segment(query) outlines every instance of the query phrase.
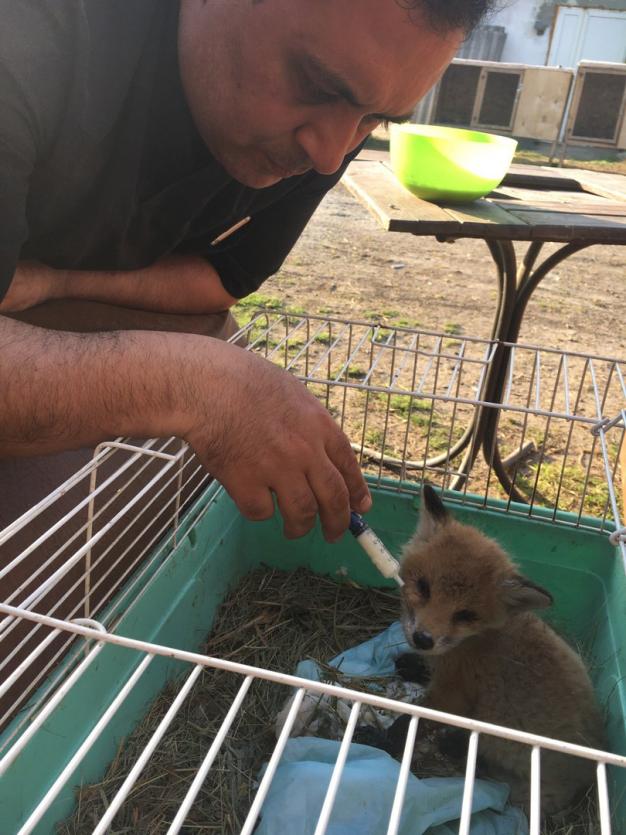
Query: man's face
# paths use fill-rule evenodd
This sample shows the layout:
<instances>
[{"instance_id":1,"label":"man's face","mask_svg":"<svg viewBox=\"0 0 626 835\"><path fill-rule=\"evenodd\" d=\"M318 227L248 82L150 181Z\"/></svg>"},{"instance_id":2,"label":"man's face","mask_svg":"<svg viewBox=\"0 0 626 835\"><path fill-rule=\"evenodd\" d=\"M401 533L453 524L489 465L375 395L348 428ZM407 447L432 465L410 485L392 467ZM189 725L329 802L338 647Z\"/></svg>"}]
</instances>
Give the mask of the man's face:
<instances>
[{"instance_id":1,"label":"man's face","mask_svg":"<svg viewBox=\"0 0 626 835\"><path fill-rule=\"evenodd\" d=\"M336 171L347 154L383 120L405 120L451 60L464 36L460 30L442 34L433 31L417 11L409 12L395 0L188 0L180 0L179 49L182 83L196 126L214 157L237 180L256 189L269 186L284 178L313 169L325 175Z\"/></svg>"}]
</instances>

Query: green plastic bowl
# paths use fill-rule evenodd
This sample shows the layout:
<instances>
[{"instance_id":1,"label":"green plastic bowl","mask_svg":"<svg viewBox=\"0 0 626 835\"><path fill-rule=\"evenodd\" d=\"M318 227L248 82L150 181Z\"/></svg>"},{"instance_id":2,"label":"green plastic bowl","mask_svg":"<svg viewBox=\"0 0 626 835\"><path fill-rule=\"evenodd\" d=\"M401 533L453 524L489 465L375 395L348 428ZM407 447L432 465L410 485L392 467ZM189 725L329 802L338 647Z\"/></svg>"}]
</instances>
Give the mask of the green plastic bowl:
<instances>
[{"instance_id":1,"label":"green plastic bowl","mask_svg":"<svg viewBox=\"0 0 626 835\"><path fill-rule=\"evenodd\" d=\"M464 202L474 200L487 194L500 184L511 163L517 144L515 139L476 131L430 125L407 124L395 125L391 126L390 147L391 162L394 173L403 185L420 198L435 201Z\"/></svg>"}]
</instances>

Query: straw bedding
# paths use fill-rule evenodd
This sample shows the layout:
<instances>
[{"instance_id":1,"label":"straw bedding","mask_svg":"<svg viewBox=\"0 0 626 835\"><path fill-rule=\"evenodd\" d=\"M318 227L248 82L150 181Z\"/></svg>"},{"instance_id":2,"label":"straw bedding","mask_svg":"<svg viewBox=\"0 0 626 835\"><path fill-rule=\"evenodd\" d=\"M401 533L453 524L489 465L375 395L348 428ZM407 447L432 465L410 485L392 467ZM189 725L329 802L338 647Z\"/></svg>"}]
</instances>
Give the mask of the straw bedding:
<instances>
[{"instance_id":1,"label":"straw bedding","mask_svg":"<svg viewBox=\"0 0 626 835\"><path fill-rule=\"evenodd\" d=\"M293 672L298 661L308 658L321 662L377 634L398 618L397 592L360 587L350 582L338 583L303 569L290 572L261 568L246 576L222 604L202 652L260 667ZM216 669L203 672L115 819L110 831L116 835L153 835L166 832L243 679ZM183 827L181 832L232 835L239 832L256 790L256 775L275 744L275 720L290 692L289 688L255 680ZM77 788L75 813L56 828L60 835L83 835L90 834L168 708L180 685L172 682L165 687L130 736L124 740L101 782ZM593 804L587 800L566 820L544 831L552 835L591 835L598 832ZM418 740L419 776L460 774L461 763L446 762L434 745ZM355 690L367 686L367 682L355 682Z\"/></svg>"}]
</instances>

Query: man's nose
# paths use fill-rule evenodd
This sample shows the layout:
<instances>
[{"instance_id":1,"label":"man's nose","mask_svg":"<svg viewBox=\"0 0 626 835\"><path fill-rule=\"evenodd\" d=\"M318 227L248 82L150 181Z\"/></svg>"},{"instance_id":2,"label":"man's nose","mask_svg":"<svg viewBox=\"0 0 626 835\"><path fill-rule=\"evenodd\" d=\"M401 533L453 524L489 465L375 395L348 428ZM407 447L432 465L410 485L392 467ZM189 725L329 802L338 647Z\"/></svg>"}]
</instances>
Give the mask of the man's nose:
<instances>
[{"instance_id":1,"label":"man's nose","mask_svg":"<svg viewBox=\"0 0 626 835\"><path fill-rule=\"evenodd\" d=\"M347 154L356 147L359 143L370 131L363 128L360 115L351 111L348 106L328 107L316 113L296 131L296 139L317 172L328 176L338 170Z\"/></svg>"}]
</instances>

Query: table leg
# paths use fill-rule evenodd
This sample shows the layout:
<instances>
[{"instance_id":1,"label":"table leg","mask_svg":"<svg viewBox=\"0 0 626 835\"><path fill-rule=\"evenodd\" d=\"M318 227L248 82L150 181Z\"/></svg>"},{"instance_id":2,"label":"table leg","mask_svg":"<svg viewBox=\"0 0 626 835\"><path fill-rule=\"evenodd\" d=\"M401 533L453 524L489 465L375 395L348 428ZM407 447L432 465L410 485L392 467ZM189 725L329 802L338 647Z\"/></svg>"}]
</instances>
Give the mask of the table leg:
<instances>
[{"instance_id":1,"label":"table leg","mask_svg":"<svg viewBox=\"0 0 626 835\"><path fill-rule=\"evenodd\" d=\"M512 310L509 320L503 319L495 337L500 343L494 357L494 368L485 385L485 399L495 404L501 404L511 348L505 343L516 343L527 305L532 295L544 278L560 263L573 254L593 244L595 242L573 242L565 245L548 257L535 269L535 265L543 244L534 241L529 247L517 274L517 279ZM484 457L497 476L502 486L513 501L525 503L528 499L516 489L503 464L497 441L497 431L500 409L496 408L485 408L479 419L476 432L482 447ZM508 249L513 250L513 243L503 242Z\"/></svg>"},{"instance_id":2,"label":"table leg","mask_svg":"<svg viewBox=\"0 0 626 835\"><path fill-rule=\"evenodd\" d=\"M515 308L516 299L517 269L516 255L512 243L508 241L485 241L496 266L498 293L498 299L490 338L497 343L501 341L501 334L507 330ZM485 441L488 413L494 410L478 405L473 421L460 440L447 455L448 460L468 447L456 475L450 484L450 489L457 490L461 489ZM490 370L486 377L480 399L493 402L491 393L498 378L497 371L502 361L503 346L497 345Z\"/></svg>"}]
</instances>

